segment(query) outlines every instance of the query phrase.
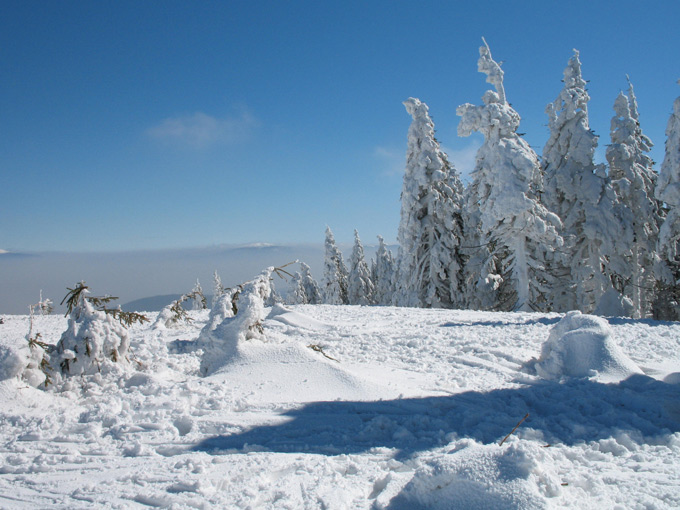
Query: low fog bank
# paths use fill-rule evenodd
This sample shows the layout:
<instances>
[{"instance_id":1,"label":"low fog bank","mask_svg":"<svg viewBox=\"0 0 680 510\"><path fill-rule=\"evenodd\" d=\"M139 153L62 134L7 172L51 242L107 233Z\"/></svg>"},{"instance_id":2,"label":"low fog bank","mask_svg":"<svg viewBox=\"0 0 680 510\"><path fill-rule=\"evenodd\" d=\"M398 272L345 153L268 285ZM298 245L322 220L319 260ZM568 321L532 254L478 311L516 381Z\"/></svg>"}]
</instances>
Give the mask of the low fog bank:
<instances>
[{"instance_id":1,"label":"low fog bank","mask_svg":"<svg viewBox=\"0 0 680 510\"><path fill-rule=\"evenodd\" d=\"M258 244L242 246L221 246L204 248L112 253L38 253L28 254L0 253L0 314L27 314L29 305L39 300L40 292L55 303L55 312L64 312L59 303L67 292L67 288L82 280L86 281L94 295L110 294L119 297L118 303L122 305L142 299L181 294L191 291L198 278L206 295L213 292L213 274L216 269L226 287L249 280L268 266L280 266L295 260L307 263L316 279L320 280L323 274L324 245L276 245ZM287 282L276 278L275 284L280 293L287 291ZM365 246L367 260L375 253L375 246ZM341 246L348 260L352 246ZM291 272L299 270L299 265L288 267Z\"/></svg>"}]
</instances>

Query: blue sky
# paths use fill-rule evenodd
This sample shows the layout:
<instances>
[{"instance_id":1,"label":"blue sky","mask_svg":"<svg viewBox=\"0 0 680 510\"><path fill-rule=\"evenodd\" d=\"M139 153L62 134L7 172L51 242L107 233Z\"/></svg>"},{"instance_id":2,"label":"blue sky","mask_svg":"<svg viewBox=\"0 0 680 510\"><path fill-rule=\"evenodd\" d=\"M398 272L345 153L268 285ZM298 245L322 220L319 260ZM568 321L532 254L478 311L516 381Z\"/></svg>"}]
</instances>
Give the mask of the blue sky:
<instances>
[{"instance_id":1,"label":"blue sky","mask_svg":"<svg viewBox=\"0 0 680 510\"><path fill-rule=\"evenodd\" d=\"M441 142L461 171L469 168L480 138L458 139L455 107L466 102L478 104L488 86L475 68L482 35L487 39L495 59L504 61L506 95L523 119L520 129L540 154L547 137L545 106L560 92L562 72L574 48L580 49L584 76L589 81L591 126L608 144L612 105L628 74L636 87L643 129L656 145L652 155L659 165L663 157L664 131L680 79L680 1L541 2L263 1L200 2L152 1L43 2L4 0L0 5L0 161L0 250L19 252L64 251L119 251L178 248L247 243L322 243L326 224L331 226L339 242L350 242L355 227L367 244L379 234L394 243L399 219L399 194L410 118L400 102L412 95L429 104Z\"/></svg>"}]
</instances>

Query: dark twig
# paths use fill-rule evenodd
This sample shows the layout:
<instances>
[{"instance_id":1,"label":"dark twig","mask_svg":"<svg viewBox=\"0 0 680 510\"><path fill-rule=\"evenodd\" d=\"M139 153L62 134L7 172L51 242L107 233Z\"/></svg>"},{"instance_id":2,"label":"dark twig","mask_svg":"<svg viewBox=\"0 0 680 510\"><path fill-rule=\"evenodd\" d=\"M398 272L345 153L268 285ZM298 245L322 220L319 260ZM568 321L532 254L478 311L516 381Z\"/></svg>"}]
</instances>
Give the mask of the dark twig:
<instances>
[{"instance_id":1,"label":"dark twig","mask_svg":"<svg viewBox=\"0 0 680 510\"><path fill-rule=\"evenodd\" d=\"M499 443L499 446L503 446L502 445L519 427L529 416L528 412L517 424L512 430L509 434L507 434L503 440Z\"/></svg>"}]
</instances>

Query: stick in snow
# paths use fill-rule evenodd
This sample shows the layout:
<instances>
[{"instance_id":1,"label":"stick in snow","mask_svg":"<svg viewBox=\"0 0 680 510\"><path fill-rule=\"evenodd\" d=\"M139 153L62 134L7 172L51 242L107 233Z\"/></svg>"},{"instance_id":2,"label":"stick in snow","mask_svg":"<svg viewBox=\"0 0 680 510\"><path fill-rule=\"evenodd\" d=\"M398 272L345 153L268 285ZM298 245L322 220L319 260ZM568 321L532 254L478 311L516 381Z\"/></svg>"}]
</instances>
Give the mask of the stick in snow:
<instances>
[{"instance_id":1,"label":"stick in snow","mask_svg":"<svg viewBox=\"0 0 680 510\"><path fill-rule=\"evenodd\" d=\"M507 434L503 440L499 443L499 446L503 446L502 445L519 427L529 416L528 412L517 424L512 430L509 434Z\"/></svg>"}]
</instances>

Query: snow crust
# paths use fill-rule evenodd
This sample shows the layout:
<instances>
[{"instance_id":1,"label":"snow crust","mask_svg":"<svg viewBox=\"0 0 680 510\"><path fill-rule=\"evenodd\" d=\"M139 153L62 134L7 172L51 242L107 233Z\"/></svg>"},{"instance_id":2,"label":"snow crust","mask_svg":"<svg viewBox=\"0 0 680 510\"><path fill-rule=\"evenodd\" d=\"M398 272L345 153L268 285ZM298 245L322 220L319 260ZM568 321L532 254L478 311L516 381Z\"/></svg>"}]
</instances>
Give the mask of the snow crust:
<instances>
[{"instance_id":1,"label":"snow crust","mask_svg":"<svg viewBox=\"0 0 680 510\"><path fill-rule=\"evenodd\" d=\"M361 509L540 508L677 508L680 504L680 386L680 324L615 318L607 320L575 314L502 313L364 306L280 305L261 309L262 334L236 341L237 348L205 375L200 369L205 353L200 332L210 325L210 311L188 311L192 320L161 329L135 324L129 330L129 369L72 377L58 391L33 389L19 374L15 356L26 344L29 316L4 316L0 329L1 361L0 408L0 509L168 508ZM56 345L69 322L62 316L38 316L32 328L48 344ZM524 415L529 417L510 435Z\"/></svg>"}]
</instances>

